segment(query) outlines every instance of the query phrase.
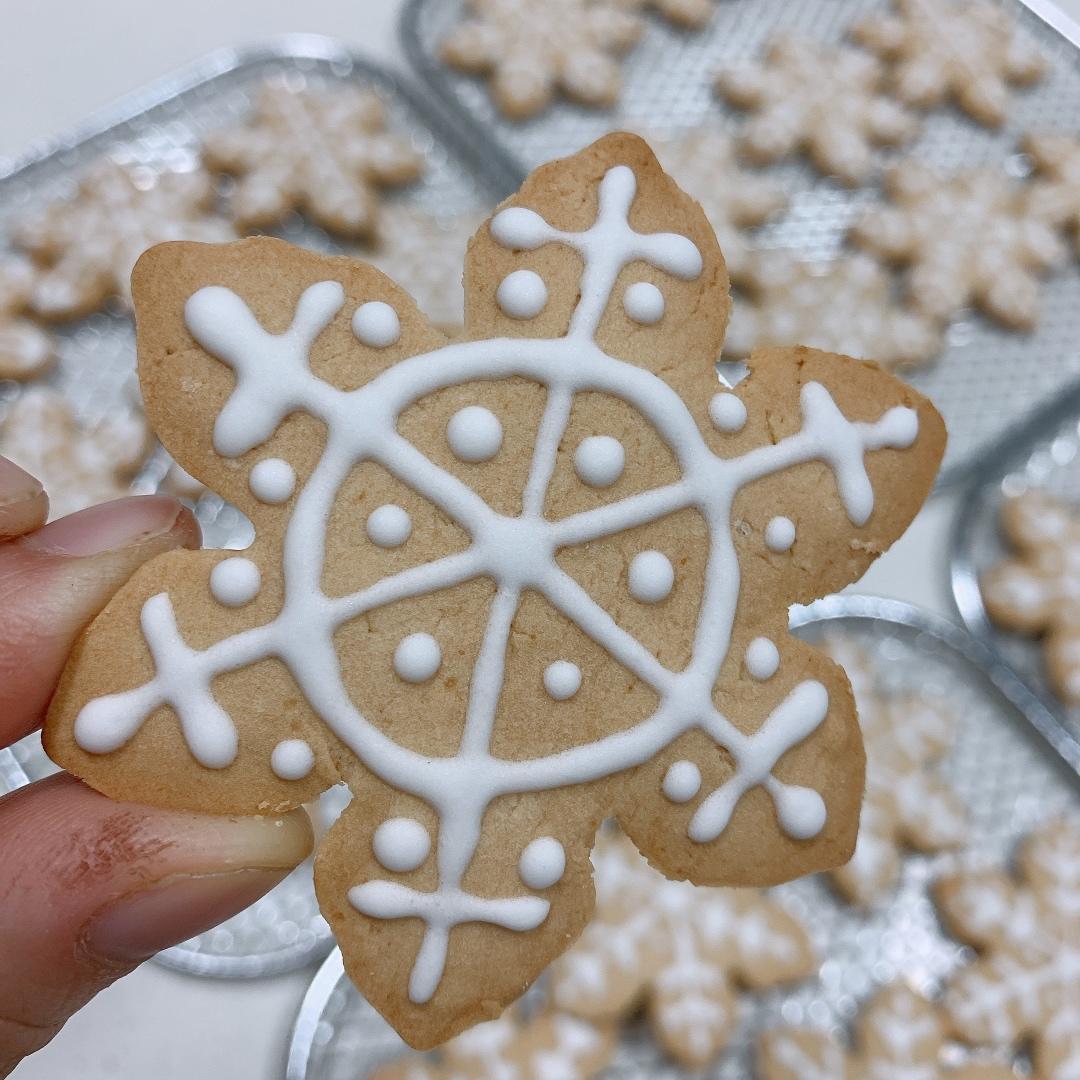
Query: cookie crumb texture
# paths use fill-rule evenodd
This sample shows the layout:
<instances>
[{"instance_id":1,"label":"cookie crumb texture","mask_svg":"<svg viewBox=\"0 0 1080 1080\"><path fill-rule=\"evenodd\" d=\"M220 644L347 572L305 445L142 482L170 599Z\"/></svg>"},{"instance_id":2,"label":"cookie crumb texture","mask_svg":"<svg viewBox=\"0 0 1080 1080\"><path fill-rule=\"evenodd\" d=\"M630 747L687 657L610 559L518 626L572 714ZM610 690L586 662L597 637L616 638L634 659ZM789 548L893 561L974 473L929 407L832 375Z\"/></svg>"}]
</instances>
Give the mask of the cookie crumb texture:
<instances>
[{"instance_id":1,"label":"cookie crumb texture","mask_svg":"<svg viewBox=\"0 0 1080 1080\"><path fill-rule=\"evenodd\" d=\"M174 243L152 250L136 268L140 370L149 416L180 465L249 515L257 530L240 587L214 598L214 569L229 556L213 551L167 555L140 571L85 635L55 700L45 737L52 757L111 796L224 813L285 811L344 779L356 798L322 843L315 871L321 906L337 934L351 978L412 1045L428 1048L501 1011L579 934L592 909L590 850L600 821L613 816L659 871L702 884L768 884L846 861L855 841L864 756L847 681L838 666L787 634L787 606L843 587L902 532L928 493L945 443L940 417L924 399L873 365L801 348L759 351L737 393L746 422L714 426L715 368L730 305L724 261L700 208L665 175L642 139L619 133L537 171L473 238L465 260L465 337L448 343L400 289L371 266L259 238L221 247ZM499 306L505 280L524 271L542 281L546 302L531 316ZM394 309L400 333L361 341L354 313L375 302ZM663 294L663 313L651 324L632 317L624 298L641 281ZM292 739L311 748L311 770L272 766L275 748ZM783 515L796 531L787 550L766 544L767 525ZM759 638L775 645L776 665L744 660Z\"/></svg>"}]
</instances>

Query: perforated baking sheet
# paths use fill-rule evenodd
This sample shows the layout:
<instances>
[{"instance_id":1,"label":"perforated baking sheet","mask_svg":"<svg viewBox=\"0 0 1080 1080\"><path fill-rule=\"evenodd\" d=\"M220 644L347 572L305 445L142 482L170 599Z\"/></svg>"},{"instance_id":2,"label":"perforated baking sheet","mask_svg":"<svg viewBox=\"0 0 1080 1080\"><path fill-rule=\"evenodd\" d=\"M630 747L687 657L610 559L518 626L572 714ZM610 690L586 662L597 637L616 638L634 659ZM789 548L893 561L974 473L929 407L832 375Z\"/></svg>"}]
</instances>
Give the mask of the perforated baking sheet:
<instances>
[{"instance_id":1,"label":"perforated baking sheet","mask_svg":"<svg viewBox=\"0 0 1080 1080\"><path fill-rule=\"evenodd\" d=\"M594 110L560 101L542 115L523 123L508 121L496 110L484 81L455 72L438 61L438 44L459 20L467 0L409 0L402 19L402 38L410 58L440 98L480 124L519 176L540 163L573 152L611 130L676 131L705 126L735 132L743 115L720 101L711 88L718 70L756 56L772 33L782 29L837 43L857 17L886 6L889 0L719 0L710 24L700 32L679 31L660 18L651 18L643 39L625 60L622 101L612 110ZM940 484L960 481L997 437L1080 378L1080 266L1074 260L1042 285L1043 313L1037 330L1029 335L1005 331L975 312L962 312L949 329L946 350L935 363L904 375L938 404L951 434ZM951 108L928 115L920 138L903 152L944 170L983 165L1003 166L1016 177L1026 174L1030 165L1016 149L1020 135L1033 130L1080 132L1080 52L1063 34L1076 29L1045 0L1030 1L1060 28L1055 29L1018 0L1000 1L1051 62L1051 75L1035 87L1015 93L1006 125L997 133L979 126ZM862 209L882 197L875 183L853 191L820 177L803 164L787 163L764 171L792 196L789 211L757 232L754 242L764 248L786 248L811 261L830 260L841 250L848 230ZM881 165L896 159L898 152L879 152Z\"/></svg>"},{"instance_id":2,"label":"perforated baking sheet","mask_svg":"<svg viewBox=\"0 0 1080 1080\"><path fill-rule=\"evenodd\" d=\"M822 878L805 879L780 887L774 893L809 929L822 958L818 975L794 988L745 998L739 1029L724 1057L702 1075L717 1080L743 1080L752 1074L752 1047L758 1031L783 1023L812 1025L844 1031L862 1003L881 985L901 977L921 992L934 995L953 970L970 960L971 952L943 934L927 892L928 882L967 860L997 862L1007 859L1019 838L1042 821L1065 810L1080 811L1080 759L1067 764L1040 734L1050 721L1043 708L1010 671L997 664L986 648L958 627L899 602L854 596L830 598L794 613L799 635L813 641L827 634L842 634L865 644L878 663L887 692L945 693L958 718L957 737L940 770L971 812L971 843L961 852L904 856L899 886L867 914L841 901ZM378 1064L403 1052L401 1041L348 981L336 952L325 962L300 1008L290 1048L287 1080L364 1080ZM602 1074L603 1080L675 1079L686 1075L667 1060L643 1026L629 1025L611 1068ZM963 1061L965 1051L950 1046L950 1056Z\"/></svg>"},{"instance_id":3,"label":"perforated baking sheet","mask_svg":"<svg viewBox=\"0 0 1080 1080\"><path fill-rule=\"evenodd\" d=\"M408 138L426 162L423 177L405 189L386 195L387 202L421 210L448 227L462 216L483 212L514 187L514 178L483 157L477 140L407 83L353 55L344 46L322 37L291 36L257 49L221 51L125 99L72 134L39 147L23 161L0 163L0 248L22 214L72 194L83 170L102 155L157 170L194 168L203 134L245 119L255 91L265 78L285 78L293 85L355 83L374 89L386 103L391 130ZM315 902L308 864L251 908L213 930L159 955L160 962L197 974L237 977L264 975L298 967L327 953L333 940ZM130 315L118 305L56 328L60 360L46 381L64 394L79 418L90 425L137 398L134 327ZM194 506L209 547L246 547L252 538L251 526L239 512L210 493ZM51 771L36 735L9 751L0 751L0 781L8 790ZM365 256L367 248L343 242L294 214L274 234L316 250ZM131 487L140 494L157 490L169 466L160 449L149 457ZM0 422L27 385L0 381ZM319 814L333 813L332 794Z\"/></svg>"}]
</instances>

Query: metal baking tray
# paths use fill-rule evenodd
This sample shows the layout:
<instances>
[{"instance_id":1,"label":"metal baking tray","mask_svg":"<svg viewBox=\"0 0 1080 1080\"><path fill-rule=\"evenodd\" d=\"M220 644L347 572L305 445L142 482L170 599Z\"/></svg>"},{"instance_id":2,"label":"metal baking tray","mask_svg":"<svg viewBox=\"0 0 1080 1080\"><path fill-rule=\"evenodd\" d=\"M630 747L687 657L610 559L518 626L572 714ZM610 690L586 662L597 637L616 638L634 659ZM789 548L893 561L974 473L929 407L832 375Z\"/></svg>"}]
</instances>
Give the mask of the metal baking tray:
<instances>
[{"instance_id":1,"label":"metal baking tray","mask_svg":"<svg viewBox=\"0 0 1080 1080\"><path fill-rule=\"evenodd\" d=\"M459 19L466 0L408 0L401 21L402 41L411 61L440 99L474 120L491 137L490 158L515 168L519 177L538 164L577 150L613 128L668 132L708 125L735 132L743 115L722 103L711 88L718 69L758 55L764 42L780 28L830 42L840 41L855 18L886 5L889 0L720 0L710 24L700 32L680 31L661 19L652 17L640 44L625 58L622 101L612 110L586 109L561 100L541 115L523 123L506 120L493 105L485 81L458 73L438 61L438 44ZM940 486L960 481L1001 434L1080 378L1080 265L1074 260L1042 285L1043 316L1034 334L1009 333L974 312L962 312L948 330L946 351L935 363L904 375L932 399L945 416L950 435ZM1017 177L1026 173L1029 163L1017 150L1019 136L1030 130L1080 131L1080 29L1046 0L1000 0L1052 63L1052 74L1036 87L1016 92L1007 123L999 133L984 129L952 110L937 110L928 116L921 137L904 152L946 170L988 164L1003 165ZM764 171L792 196L789 212L757 231L755 243L764 248L784 248L815 262L834 258L859 211L881 197L876 183L852 191L820 177L803 164L786 163ZM881 152L880 163L896 160L897 153Z\"/></svg>"},{"instance_id":2,"label":"metal baking tray","mask_svg":"<svg viewBox=\"0 0 1080 1080\"><path fill-rule=\"evenodd\" d=\"M980 464L957 509L950 542L950 578L955 604L967 628L1030 686L1059 723L1058 739L1070 755L1080 757L1080 708L1066 706L1054 695L1046 677L1041 643L1034 638L1009 631L994 624L987 615L979 585L979 575L1010 552L998 526L1003 500L1031 489L1044 490L1080 508L1080 392L1074 393L1042 410L990 452Z\"/></svg>"},{"instance_id":3,"label":"metal baking tray","mask_svg":"<svg viewBox=\"0 0 1080 1080\"><path fill-rule=\"evenodd\" d=\"M295 34L256 48L219 51L117 103L67 136L41 144L21 160L0 162L0 246L21 214L53 200L70 196L83 169L102 155L154 169L191 167L197 159L199 142L207 131L241 122L249 110L253 90L268 76L317 85L355 82L374 89L386 102L391 130L408 137L426 161L424 177L404 190L387 195L387 200L423 210L441 223L491 206L516 186L515 176L485 157L480 142L460 117L451 117L408 83L352 53L344 45L322 37ZM255 905L216 929L158 955L160 963L196 974L231 977L259 976L296 968L326 954L332 944L332 935L317 909L308 865ZM129 313L115 306L55 328L60 360L45 381L60 389L82 420L90 424L137 397L134 326ZM209 492L195 506L208 547L245 547L253 535L245 517ZM35 734L11 751L0 751L0 782L7 791L52 770ZM295 243L323 251L365 256L365 248L343 242L295 214L274 232ZM159 450L148 459L132 486L135 492L156 491L168 468L167 457ZM22 391L20 384L0 381L0 419Z\"/></svg>"},{"instance_id":4,"label":"metal baking tray","mask_svg":"<svg viewBox=\"0 0 1080 1080\"><path fill-rule=\"evenodd\" d=\"M822 878L808 878L779 887L774 894L809 927L822 960L818 976L793 988L745 998L740 1027L727 1052L704 1076L717 1080L742 1080L752 1074L752 1048L757 1033L770 1025L804 1023L844 1029L867 997L880 985L902 976L918 990L932 995L953 970L970 960L970 951L943 934L927 892L928 882L966 860L1004 861L1020 837L1042 821L1066 809L1080 810L1080 758L1060 758L1043 735L1053 730L1053 719L1033 694L978 641L955 624L902 603L863 596L835 596L793 612L798 635L814 642L826 634L844 634L866 645L878 661L888 691L946 693L957 713L958 729L955 744L940 766L971 814L971 843L962 851L927 855L905 854L900 885L879 905L865 913L839 899ZM334 952L317 975L299 1010L289 1050L287 1080L364 1080L375 1066L403 1052L400 1039L344 977L340 955ZM687 1075L667 1061L644 1027L626 1026L614 1063L602 1076L605 1080L676 1079Z\"/></svg>"}]
</instances>

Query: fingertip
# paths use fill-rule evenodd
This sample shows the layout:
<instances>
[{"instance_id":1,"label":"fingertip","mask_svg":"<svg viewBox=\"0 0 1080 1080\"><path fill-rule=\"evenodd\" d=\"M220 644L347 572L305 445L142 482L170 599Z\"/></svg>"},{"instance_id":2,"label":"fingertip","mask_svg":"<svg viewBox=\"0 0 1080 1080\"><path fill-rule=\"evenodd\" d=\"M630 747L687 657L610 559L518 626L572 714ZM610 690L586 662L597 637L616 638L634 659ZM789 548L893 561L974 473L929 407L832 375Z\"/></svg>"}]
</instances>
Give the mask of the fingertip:
<instances>
[{"instance_id":1,"label":"fingertip","mask_svg":"<svg viewBox=\"0 0 1080 1080\"><path fill-rule=\"evenodd\" d=\"M49 503L47 496L40 482L30 474L8 459L0 456L0 542L23 535L41 527L47 519Z\"/></svg>"}]
</instances>

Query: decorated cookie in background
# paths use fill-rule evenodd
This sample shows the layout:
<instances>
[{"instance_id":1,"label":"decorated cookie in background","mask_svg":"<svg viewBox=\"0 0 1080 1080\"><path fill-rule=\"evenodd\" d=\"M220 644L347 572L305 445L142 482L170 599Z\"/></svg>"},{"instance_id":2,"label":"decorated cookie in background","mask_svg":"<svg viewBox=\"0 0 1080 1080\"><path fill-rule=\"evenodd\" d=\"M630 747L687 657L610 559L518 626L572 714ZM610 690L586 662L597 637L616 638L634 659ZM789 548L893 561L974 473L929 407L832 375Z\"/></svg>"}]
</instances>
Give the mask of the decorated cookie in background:
<instances>
[{"instance_id":1,"label":"decorated cookie in background","mask_svg":"<svg viewBox=\"0 0 1080 1080\"><path fill-rule=\"evenodd\" d=\"M620 0L623 7L633 10L644 10L654 12L678 26L688 29L701 29L707 24L716 9L714 0Z\"/></svg>"},{"instance_id":2,"label":"decorated cookie in background","mask_svg":"<svg viewBox=\"0 0 1080 1080\"><path fill-rule=\"evenodd\" d=\"M998 127L1006 120L1011 86L1026 86L1038 81L1047 71L1047 63L1013 26L1012 20L999 4L984 0L956 3L949 0L893 0L893 11L871 15L854 24L853 39L891 63L889 90L907 105L926 110L950 100L983 125Z\"/></svg>"},{"instance_id":3,"label":"decorated cookie in background","mask_svg":"<svg viewBox=\"0 0 1080 1080\"><path fill-rule=\"evenodd\" d=\"M110 796L227 813L285 811L343 779L357 796L323 842L315 869L320 902L360 990L414 1046L425 1049L502 1010L577 936L592 910L590 849L600 820L614 816L660 871L703 884L768 884L847 861L855 842L864 753L843 671L787 632L787 608L853 581L908 525L932 485L945 440L941 419L925 399L873 365L801 348L760 351L735 394L721 390L714 374L729 306L724 262L699 206L672 183L641 139L615 133L572 157L540 168L474 237L465 259L466 335L452 344L430 327L404 292L372 267L262 238L226 246L162 245L135 271L142 392L159 437L180 465L249 516L258 538L243 555L214 551L162 557L139 572L88 631L54 701L45 741L53 757Z\"/></svg>"},{"instance_id":4,"label":"decorated cookie in background","mask_svg":"<svg viewBox=\"0 0 1080 1080\"><path fill-rule=\"evenodd\" d=\"M1032 1046L1033 1075L1040 1080L1063 1080L1080 1075L1080 820L1061 818L1039 827L1021 844L1013 876L999 869L963 871L937 881L935 891L938 907L948 930L980 952L979 960L955 973L947 987L943 1004L954 1035L972 1045Z\"/></svg>"},{"instance_id":5,"label":"decorated cookie in background","mask_svg":"<svg viewBox=\"0 0 1080 1080\"><path fill-rule=\"evenodd\" d=\"M704 1068L724 1049L739 1020L737 987L755 990L774 987L805 978L816 968L815 952L803 927L776 902L757 889L710 889L668 879L649 866L630 841L618 834L603 833L593 853L596 912L577 943L552 966L548 988L555 1007L594 1021L612 1021L645 1004L654 1036L675 1059L690 1069ZM667 783L671 794L681 796L683 778L676 771Z\"/></svg>"},{"instance_id":6,"label":"decorated cookie in background","mask_svg":"<svg viewBox=\"0 0 1080 1080\"><path fill-rule=\"evenodd\" d=\"M725 356L743 360L756 346L804 344L857 357L871 358L890 369L928 363L942 347L941 329L928 318L893 303L890 275L866 255L845 255L828 264L807 263L784 251L762 251L742 256L742 272L738 282L746 295L735 299L731 326L724 347Z\"/></svg>"},{"instance_id":7,"label":"decorated cookie in background","mask_svg":"<svg viewBox=\"0 0 1080 1080\"><path fill-rule=\"evenodd\" d=\"M621 83L619 59L638 41L645 24L634 11L643 0L549 0L467 0L467 17L442 42L439 53L444 62L459 70L488 77L494 102L505 116L519 121L544 111L559 93L584 106L607 107L617 102Z\"/></svg>"},{"instance_id":8,"label":"decorated cookie in background","mask_svg":"<svg viewBox=\"0 0 1080 1080\"><path fill-rule=\"evenodd\" d=\"M663 167L684 191L700 203L720 245L732 283L740 285L754 266L748 243L739 230L760 225L787 206L787 198L777 186L761 175L744 169L739 165L731 138L728 134L702 127L680 135L655 136L646 135ZM799 338L783 344L814 344Z\"/></svg>"},{"instance_id":9,"label":"decorated cookie in background","mask_svg":"<svg viewBox=\"0 0 1080 1080\"><path fill-rule=\"evenodd\" d=\"M1002 627L1017 633L1041 636L1047 672L1055 693L1069 706L1080 706L1080 518L1073 509L1047 493L1034 491L1004 501L1001 512L1001 529L1014 553L981 574L980 584L983 601L991 620Z\"/></svg>"},{"instance_id":10,"label":"decorated cookie in background","mask_svg":"<svg viewBox=\"0 0 1080 1080\"><path fill-rule=\"evenodd\" d=\"M598 1026L576 1017L557 1013L543 1013L528 1020L521 1020L515 1010L510 1010L498 1019L483 1023L455 1037L441 1048L436 1058L415 1056L397 1060L375 1070L367 1080L590 1080L610 1064L616 1045L615 1032L610 1025Z\"/></svg>"},{"instance_id":11,"label":"decorated cookie in background","mask_svg":"<svg viewBox=\"0 0 1080 1080\"><path fill-rule=\"evenodd\" d=\"M866 790L855 851L850 862L829 872L832 880L851 902L867 905L878 901L898 880L902 847L931 853L958 845L967 838L967 815L958 797L933 768L953 744L956 718L943 697L915 693L887 697L880 688L872 657L852 639L839 637L828 640L827 652L850 676L867 754Z\"/></svg>"},{"instance_id":12,"label":"decorated cookie in background","mask_svg":"<svg viewBox=\"0 0 1080 1080\"><path fill-rule=\"evenodd\" d=\"M1035 170L1035 178L1030 187L1030 205L1033 214L1067 230L1080 252L1080 137L1068 134L1031 134L1024 139L1023 148L1032 160Z\"/></svg>"},{"instance_id":13,"label":"decorated cookie in background","mask_svg":"<svg viewBox=\"0 0 1080 1080\"><path fill-rule=\"evenodd\" d=\"M21 256L8 255L0 257L0 379L27 380L44 372L54 359L54 343L50 335L24 315L33 291L36 271L31 262Z\"/></svg>"},{"instance_id":14,"label":"decorated cookie in background","mask_svg":"<svg viewBox=\"0 0 1080 1080\"><path fill-rule=\"evenodd\" d=\"M1002 1064L974 1062L950 1067L940 1061L947 1034L938 1008L906 986L898 982L879 991L862 1010L855 1022L855 1046L850 1050L830 1033L820 1029L800 1027L776 1028L763 1033L757 1045L757 1074L763 1080L950 1080L1013 1080L1014 1072Z\"/></svg>"},{"instance_id":15,"label":"decorated cookie in background","mask_svg":"<svg viewBox=\"0 0 1080 1080\"><path fill-rule=\"evenodd\" d=\"M478 214L461 216L444 223L417 209L392 203L382 210L380 231L382 242L368 258L373 264L409 292L422 312L433 324L448 333L459 334L464 318L464 296L462 288L462 267L467 244L481 221Z\"/></svg>"},{"instance_id":16,"label":"decorated cookie in background","mask_svg":"<svg viewBox=\"0 0 1080 1080\"><path fill-rule=\"evenodd\" d=\"M908 267L906 290L909 304L925 317L945 321L967 305L975 305L1009 329L1032 329L1039 316L1038 280L1041 272L1062 262L1066 250L1051 225L1033 211L1027 189L994 169L973 169L944 176L916 160L907 160L891 168L885 183L892 205L869 208L850 234L857 245L885 260Z\"/></svg>"},{"instance_id":17,"label":"decorated cookie in background","mask_svg":"<svg viewBox=\"0 0 1080 1080\"><path fill-rule=\"evenodd\" d=\"M135 262L148 247L170 240L218 242L236 237L229 223L213 214L214 190L209 177L202 170L160 173L145 167L128 167L104 158L87 170L74 194L22 218L15 231L16 242L33 255L43 268L36 276L28 304L36 315L55 320L74 318L97 309L112 297L130 305L130 277Z\"/></svg>"},{"instance_id":18,"label":"decorated cookie in background","mask_svg":"<svg viewBox=\"0 0 1080 1080\"><path fill-rule=\"evenodd\" d=\"M385 106L375 93L357 86L343 85L322 89L300 88L283 82L268 81L260 88L253 116L243 126L211 132L203 141L203 159L211 170L227 172L238 178L230 202L234 220L241 229L264 229L279 223L290 211L299 210L322 226L347 237L369 239L378 232L379 189L407 184L421 175L424 162L407 139L388 130Z\"/></svg>"},{"instance_id":19,"label":"decorated cookie in background","mask_svg":"<svg viewBox=\"0 0 1080 1080\"><path fill-rule=\"evenodd\" d=\"M59 392L44 386L27 388L13 403L0 424L0 456L9 458L41 481L49 497L51 519L56 519L98 503L123 497L129 493L129 483L149 449L149 431L142 414L132 409L114 409L96 425L81 425L67 401Z\"/></svg>"},{"instance_id":20,"label":"decorated cookie in background","mask_svg":"<svg viewBox=\"0 0 1080 1080\"><path fill-rule=\"evenodd\" d=\"M874 166L874 146L896 147L909 141L918 131L918 120L880 92L883 71L877 59L851 48L827 46L815 40L784 33L772 39L762 61L721 71L716 80L717 91L730 103L753 114L743 128L739 148L749 160L759 163L773 163L803 150L820 172L838 177L845 184L854 185L866 179Z\"/></svg>"}]
</instances>

